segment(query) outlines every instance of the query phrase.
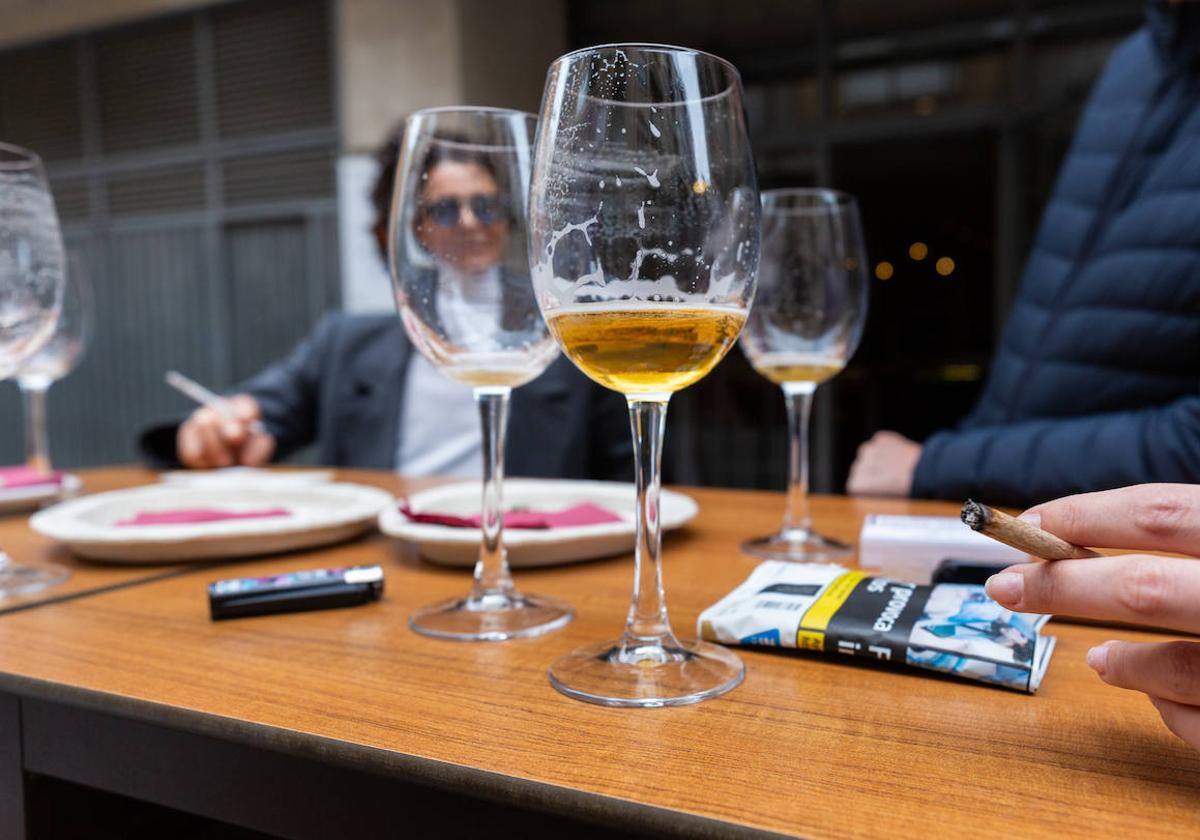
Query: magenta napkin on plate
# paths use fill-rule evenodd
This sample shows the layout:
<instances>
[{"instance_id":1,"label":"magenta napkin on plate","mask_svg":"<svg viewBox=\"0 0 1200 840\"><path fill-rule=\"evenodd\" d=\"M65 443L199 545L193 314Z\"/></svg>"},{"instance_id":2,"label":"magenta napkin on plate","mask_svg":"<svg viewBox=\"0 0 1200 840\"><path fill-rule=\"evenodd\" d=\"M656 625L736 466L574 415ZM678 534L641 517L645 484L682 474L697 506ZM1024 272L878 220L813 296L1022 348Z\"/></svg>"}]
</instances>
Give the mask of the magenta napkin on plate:
<instances>
[{"instance_id":1,"label":"magenta napkin on plate","mask_svg":"<svg viewBox=\"0 0 1200 840\"><path fill-rule=\"evenodd\" d=\"M0 489L8 489L44 485L58 485L62 483L63 473L59 471L52 472L48 474L43 473L24 465L0 467Z\"/></svg>"},{"instance_id":2,"label":"magenta napkin on plate","mask_svg":"<svg viewBox=\"0 0 1200 840\"><path fill-rule=\"evenodd\" d=\"M194 508L165 511L143 512L129 519L121 520L116 523L117 526L131 526L204 523L222 521L279 517L292 515L288 509L277 508L249 511L231 511L207 508Z\"/></svg>"},{"instance_id":3,"label":"magenta napkin on plate","mask_svg":"<svg viewBox=\"0 0 1200 840\"><path fill-rule=\"evenodd\" d=\"M504 527L516 529L548 529L610 523L623 521L621 517L602 507L591 503L582 503L559 511L541 511L529 510L509 511L504 514ZM411 521L426 524L435 524L451 527L480 528L482 516L462 517L456 515L414 511L405 503L400 506L400 511Z\"/></svg>"}]
</instances>

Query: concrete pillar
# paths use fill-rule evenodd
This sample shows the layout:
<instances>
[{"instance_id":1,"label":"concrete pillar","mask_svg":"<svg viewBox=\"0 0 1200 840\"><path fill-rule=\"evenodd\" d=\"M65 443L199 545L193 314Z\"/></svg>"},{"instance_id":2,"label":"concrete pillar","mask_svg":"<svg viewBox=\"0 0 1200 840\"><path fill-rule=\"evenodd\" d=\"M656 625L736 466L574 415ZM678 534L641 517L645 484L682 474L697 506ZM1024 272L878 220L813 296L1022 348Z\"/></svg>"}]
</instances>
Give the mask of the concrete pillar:
<instances>
[{"instance_id":1,"label":"concrete pillar","mask_svg":"<svg viewBox=\"0 0 1200 840\"><path fill-rule=\"evenodd\" d=\"M336 0L338 98L340 107L341 151L338 163L338 189L343 305L353 312L386 311L393 307L389 278L369 232L374 220L368 196L378 172L373 153L407 114L425 107L470 104L538 110L547 65L566 48L566 2L557 0Z\"/></svg>"}]
</instances>

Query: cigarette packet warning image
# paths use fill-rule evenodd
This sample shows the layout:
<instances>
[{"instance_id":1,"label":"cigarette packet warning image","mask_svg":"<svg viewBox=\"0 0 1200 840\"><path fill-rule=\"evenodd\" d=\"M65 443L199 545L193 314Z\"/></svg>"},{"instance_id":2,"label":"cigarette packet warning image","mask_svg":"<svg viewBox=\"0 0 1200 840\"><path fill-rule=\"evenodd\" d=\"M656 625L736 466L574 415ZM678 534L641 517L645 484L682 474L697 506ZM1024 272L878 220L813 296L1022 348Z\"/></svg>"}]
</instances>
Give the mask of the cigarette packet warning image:
<instances>
[{"instance_id":1,"label":"cigarette packet warning image","mask_svg":"<svg viewBox=\"0 0 1200 840\"><path fill-rule=\"evenodd\" d=\"M698 623L701 638L727 644L778 646L869 658L896 665L927 669L1031 693L1038 689L1056 643L1039 632L1051 616L1013 613L990 599L980 585L955 584L921 585L872 576L835 565L765 561L741 585L701 614Z\"/></svg>"}]
</instances>

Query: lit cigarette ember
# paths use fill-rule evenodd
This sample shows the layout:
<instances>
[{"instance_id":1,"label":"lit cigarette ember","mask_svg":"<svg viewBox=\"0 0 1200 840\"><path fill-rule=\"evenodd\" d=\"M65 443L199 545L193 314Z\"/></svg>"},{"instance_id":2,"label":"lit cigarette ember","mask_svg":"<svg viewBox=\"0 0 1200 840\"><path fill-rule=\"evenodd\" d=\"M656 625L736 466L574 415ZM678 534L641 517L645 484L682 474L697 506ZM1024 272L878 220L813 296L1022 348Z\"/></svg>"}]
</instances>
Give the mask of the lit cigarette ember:
<instances>
[{"instance_id":1,"label":"lit cigarette ember","mask_svg":"<svg viewBox=\"0 0 1200 840\"><path fill-rule=\"evenodd\" d=\"M961 519L971 529L1032 556L1047 560L1080 559L1101 556L1094 551L1068 542L1029 523L969 499L962 508Z\"/></svg>"}]
</instances>

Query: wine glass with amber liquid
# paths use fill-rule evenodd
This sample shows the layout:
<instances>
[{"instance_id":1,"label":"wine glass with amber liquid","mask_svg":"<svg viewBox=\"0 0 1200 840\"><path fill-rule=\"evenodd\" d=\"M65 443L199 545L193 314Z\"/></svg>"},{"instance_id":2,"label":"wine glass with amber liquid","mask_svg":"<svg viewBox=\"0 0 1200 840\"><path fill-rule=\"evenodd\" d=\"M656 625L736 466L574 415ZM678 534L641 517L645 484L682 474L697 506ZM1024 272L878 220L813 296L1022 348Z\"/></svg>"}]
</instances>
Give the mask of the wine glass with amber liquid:
<instances>
[{"instance_id":1,"label":"wine glass with amber liquid","mask_svg":"<svg viewBox=\"0 0 1200 840\"><path fill-rule=\"evenodd\" d=\"M867 309L866 257L857 205L852 195L825 189L782 189L762 192L762 248L755 305L739 343L755 371L782 388L787 406L789 442L789 484L784 518L780 532L746 541L742 549L753 556L814 563L850 554L852 546L816 532L812 525L808 501L808 425L812 397L818 385L840 372L858 346Z\"/></svg>"},{"instance_id":2,"label":"wine glass with amber liquid","mask_svg":"<svg viewBox=\"0 0 1200 840\"><path fill-rule=\"evenodd\" d=\"M659 513L661 451L668 401L673 393L704 378L726 354L743 328L752 299L758 255L760 204L744 117L740 78L734 67L718 57L675 47L629 44L584 49L559 58L549 69L535 154L530 207L530 260L539 306L562 350L591 379L627 397L636 461L637 534L633 597L622 636L568 652L552 664L549 675L553 687L573 698L614 706L651 707L692 703L724 693L741 683L745 670L737 655L717 645L680 638L671 629L663 586Z\"/></svg>"}]
</instances>

